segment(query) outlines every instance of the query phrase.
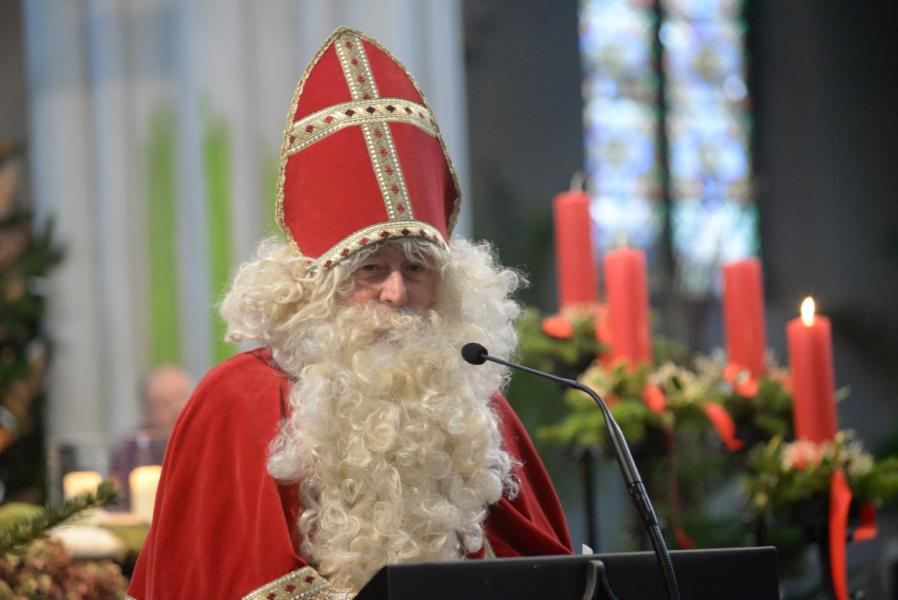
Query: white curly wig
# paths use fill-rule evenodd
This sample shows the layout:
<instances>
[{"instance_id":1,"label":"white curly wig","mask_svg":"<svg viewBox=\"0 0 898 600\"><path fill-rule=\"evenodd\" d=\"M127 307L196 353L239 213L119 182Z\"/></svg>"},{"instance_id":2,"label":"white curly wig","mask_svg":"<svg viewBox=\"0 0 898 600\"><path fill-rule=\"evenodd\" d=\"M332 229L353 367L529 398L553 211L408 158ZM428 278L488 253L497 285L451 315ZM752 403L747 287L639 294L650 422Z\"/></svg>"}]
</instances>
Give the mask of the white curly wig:
<instances>
[{"instance_id":1,"label":"white curly wig","mask_svg":"<svg viewBox=\"0 0 898 600\"><path fill-rule=\"evenodd\" d=\"M275 362L295 379L290 398L291 413L271 445L268 469L272 476L285 482L300 482L302 508L298 525L304 537L301 551L332 585L358 590L385 563L456 559L483 547L483 524L488 506L516 492L512 457L505 451L490 397L505 383L506 371L491 363L474 368L464 363L458 350L469 341L482 342L495 356L508 357L517 343L513 322L520 308L510 297L523 281L516 272L498 266L488 245L455 240L449 250L421 240L386 241L400 246L406 255L429 265L439 274L434 306L423 312L390 310L376 304L356 306L345 302L356 266L378 247L363 250L329 270L310 268L310 261L289 244L271 239L260 244L255 258L241 266L221 307L231 341L254 341L272 349Z\"/></svg>"}]
</instances>

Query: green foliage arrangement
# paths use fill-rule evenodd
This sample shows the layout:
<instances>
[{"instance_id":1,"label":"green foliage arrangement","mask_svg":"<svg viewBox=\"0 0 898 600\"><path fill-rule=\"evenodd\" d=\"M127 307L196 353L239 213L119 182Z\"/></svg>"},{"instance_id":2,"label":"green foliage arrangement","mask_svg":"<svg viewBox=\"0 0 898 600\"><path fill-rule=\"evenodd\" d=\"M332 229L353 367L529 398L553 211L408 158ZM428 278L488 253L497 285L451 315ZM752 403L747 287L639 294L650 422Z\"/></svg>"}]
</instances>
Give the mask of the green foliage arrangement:
<instances>
[{"instance_id":1,"label":"green foliage arrangement","mask_svg":"<svg viewBox=\"0 0 898 600\"><path fill-rule=\"evenodd\" d=\"M30 510L18 508L13 511L4 511L8 515L0 521L0 554L11 552L45 535L48 530L66 522L88 509L103 506L116 500L118 493L114 483L108 481L102 483L94 493L85 493L66 500L59 506L52 506L45 509Z\"/></svg>"},{"instance_id":2,"label":"green foliage arrangement","mask_svg":"<svg viewBox=\"0 0 898 600\"><path fill-rule=\"evenodd\" d=\"M748 458L748 471L745 482L751 509L759 514L773 513L813 499L823 497L828 493L831 477L838 470L844 473L857 501L869 503L879 507L887 507L898 498L898 457L890 457L877 461L864 448L852 431L840 431L832 442L820 444L802 440L785 442L782 437L776 436L752 449Z\"/></svg>"},{"instance_id":3,"label":"green foliage arrangement","mask_svg":"<svg viewBox=\"0 0 898 600\"><path fill-rule=\"evenodd\" d=\"M866 505L889 511L898 499L898 457L873 458L851 432L840 432L833 442L821 445L794 440L790 373L768 356L765 374L754 381L749 373L727 364L723 354L688 356L680 346L664 340L654 342L655 363L633 367L627 363L610 361L605 344L588 339L602 333L603 308L598 307L543 319L538 311L529 308L520 323L520 357L523 364L578 379L604 397L630 444L660 514L666 521L672 547L702 547L774 543L786 570L798 564L808 546L816 542L821 530L798 523L795 516L800 510L824 524L831 477L838 468L844 472L854 498L854 507ZM575 390L563 391L567 412L558 421L538 430L538 439L580 450L606 447L602 416L589 397ZM727 498L726 510L710 506L714 499ZM816 512L808 509L809 503L816 503Z\"/></svg>"}]
</instances>

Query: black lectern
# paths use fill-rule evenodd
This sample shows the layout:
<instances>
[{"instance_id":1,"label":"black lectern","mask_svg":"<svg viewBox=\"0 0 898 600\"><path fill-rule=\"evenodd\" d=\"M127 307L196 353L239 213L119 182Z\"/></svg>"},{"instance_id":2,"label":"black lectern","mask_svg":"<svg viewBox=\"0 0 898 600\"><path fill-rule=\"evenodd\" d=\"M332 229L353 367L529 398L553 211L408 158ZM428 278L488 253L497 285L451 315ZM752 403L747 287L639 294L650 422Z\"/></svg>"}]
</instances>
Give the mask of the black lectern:
<instances>
[{"instance_id":1,"label":"black lectern","mask_svg":"<svg viewBox=\"0 0 898 600\"><path fill-rule=\"evenodd\" d=\"M664 600L667 595L654 553L649 552L556 557L538 557L393 565L382 568L357 596L355 600L590 600ZM671 553L678 579L682 600L778 600L779 596L775 549L771 547L754 548L676 551Z\"/></svg>"}]
</instances>

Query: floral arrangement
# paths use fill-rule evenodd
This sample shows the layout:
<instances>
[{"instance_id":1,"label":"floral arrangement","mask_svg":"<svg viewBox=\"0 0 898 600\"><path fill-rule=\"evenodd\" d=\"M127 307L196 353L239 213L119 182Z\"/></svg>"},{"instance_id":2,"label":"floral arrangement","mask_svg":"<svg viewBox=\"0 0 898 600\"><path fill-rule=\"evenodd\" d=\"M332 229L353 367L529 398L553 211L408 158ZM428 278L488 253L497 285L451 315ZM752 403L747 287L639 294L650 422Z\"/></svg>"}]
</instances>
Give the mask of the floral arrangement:
<instances>
[{"instance_id":1,"label":"floral arrangement","mask_svg":"<svg viewBox=\"0 0 898 600\"><path fill-rule=\"evenodd\" d=\"M788 387L788 373L769 357L766 375L757 381L746 382L745 374L727 366L722 354L690 358L681 346L660 338L653 341L655 364L632 367L623 361L611 362L607 360L607 345L595 340L602 312L576 312L569 316L556 316L541 320L538 311L529 308L519 323L520 359L529 366L552 370L578 379L603 396L631 444L638 447L655 431L684 424L717 432L725 446L734 451L776 435L791 436L791 394ZM586 447L603 445L602 417L595 409L591 399L576 390L567 390L564 397L570 413L559 423L543 428L540 432L541 439Z\"/></svg>"},{"instance_id":2,"label":"floral arrangement","mask_svg":"<svg viewBox=\"0 0 898 600\"><path fill-rule=\"evenodd\" d=\"M684 547L773 543L778 546L782 566L796 565L808 545L817 542L821 531L800 524L795 511L807 511L808 502L826 503L834 473L841 471L853 496L851 516L855 540L868 535L875 508L889 507L898 497L898 456L876 461L850 432L840 432L833 442L821 445L794 440L790 374L768 354L765 374L758 379L726 362L723 352L689 357L681 347L664 340L653 340L654 363L634 367L622 361L610 361L606 344L588 338L602 337L602 307L543 319L531 308L520 322L520 360L525 364L576 378L602 395L629 442L661 516L667 521L671 545ZM605 448L603 418L588 396L571 388L562 393L568 412L558 421L537 431L540 440L580 448ZM708 499L736 489L740 500L730 504L731 515L709 510ZM816 511L817 522L825 522L825 512Z\"/></svg>"},{"instance_id":3,"label":"floral arrangement","mask_svg":"<svg viewBox=\"0 0 898 600\"><path fill-rule=\"evenodd\" d=\"M760 514L773 512L827 494L831 478L838 470L844 474L857 502L885 506L898 496L898 456L876 461L851 431L840 431L832 442L817 444L803 440L788 442L777 436L753 449L748 458L748 473L745 482L751 509Z\"/></svg>"}]
</instances>

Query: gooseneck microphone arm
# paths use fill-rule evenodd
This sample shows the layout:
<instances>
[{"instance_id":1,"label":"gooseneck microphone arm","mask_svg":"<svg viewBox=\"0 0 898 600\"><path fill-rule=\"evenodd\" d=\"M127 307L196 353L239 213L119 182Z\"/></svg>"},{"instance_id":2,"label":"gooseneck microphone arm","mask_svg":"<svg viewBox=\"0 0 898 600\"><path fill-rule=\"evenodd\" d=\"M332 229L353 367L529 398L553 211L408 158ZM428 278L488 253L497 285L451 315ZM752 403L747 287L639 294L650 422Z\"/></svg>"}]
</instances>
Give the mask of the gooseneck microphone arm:
<instances>
[{"instance_id":1,"label":"gooseneck microphone arm","mask_svg":"<svg viewBox=\"0 0 898 600\"><path fill-rule=\"evenodd\" d=\"M603 414L607 436L626 483L628 490L650 539L663 575L668 598L672 600L680 600L679 588L668 549L665 542L652 504L623 434L604 401L595 391L577 381L565 378L500 359L489 355L485 347L476 343L468 343L460 350L463 357L469 364L478 365L490 361L580 390L591 397Z\"/></svg>"}]
</instances>

